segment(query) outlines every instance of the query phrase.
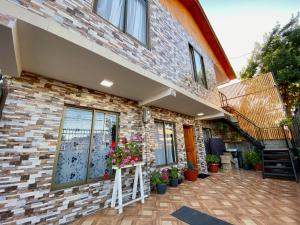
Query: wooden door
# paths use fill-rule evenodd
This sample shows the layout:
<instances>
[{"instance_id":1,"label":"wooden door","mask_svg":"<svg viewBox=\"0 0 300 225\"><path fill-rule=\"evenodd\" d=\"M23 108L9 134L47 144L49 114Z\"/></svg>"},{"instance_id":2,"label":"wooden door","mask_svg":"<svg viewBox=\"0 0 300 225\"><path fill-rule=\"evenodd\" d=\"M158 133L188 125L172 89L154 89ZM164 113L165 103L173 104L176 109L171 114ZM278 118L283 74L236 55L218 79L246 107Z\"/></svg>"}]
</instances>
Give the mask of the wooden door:
<instances>
[{"instance_id":1,"label":"wooden door","mask_svg":"<svg viewBox=\"0 0 300 225\"><path fill-rule=\"evenodd\" d=\"M197 162L197 157L195 145L194 138L194 131L192 126L184 126L184 134L185 146L186 150L187 162L191 160L195 168L197 168L198 167Z\"/></svg>"}]
</instances>

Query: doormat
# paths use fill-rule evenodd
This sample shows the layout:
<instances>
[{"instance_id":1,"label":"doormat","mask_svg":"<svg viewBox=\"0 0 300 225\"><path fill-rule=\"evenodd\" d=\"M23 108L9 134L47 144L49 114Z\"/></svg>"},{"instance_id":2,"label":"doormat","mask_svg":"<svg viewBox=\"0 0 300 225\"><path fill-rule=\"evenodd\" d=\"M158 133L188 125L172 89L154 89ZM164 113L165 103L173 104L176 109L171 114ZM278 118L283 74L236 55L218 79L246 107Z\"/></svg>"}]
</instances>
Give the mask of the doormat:
<instances>
[{"instance_id":1,"label":"doormat","mask_svg":"<svg viewBox=\"0 0 300 225\"><path fill-rule=\"evenodd\" d=\"M200 174L199 173L198 178L203 179L204 179L210 176L209 174Z\"/></svg>"},{"instance_id":2,"label":"doormat","mask_svg":"<svg viewBox=\"0 0 300 225\"><path fill-rule=\"evenodd\" d=\"M180 220L190 225L233 225L231 224L216 218L200 212L191 208L184 206L182 207L171 214L171 215Z\"/></svg>"}]
</instances>

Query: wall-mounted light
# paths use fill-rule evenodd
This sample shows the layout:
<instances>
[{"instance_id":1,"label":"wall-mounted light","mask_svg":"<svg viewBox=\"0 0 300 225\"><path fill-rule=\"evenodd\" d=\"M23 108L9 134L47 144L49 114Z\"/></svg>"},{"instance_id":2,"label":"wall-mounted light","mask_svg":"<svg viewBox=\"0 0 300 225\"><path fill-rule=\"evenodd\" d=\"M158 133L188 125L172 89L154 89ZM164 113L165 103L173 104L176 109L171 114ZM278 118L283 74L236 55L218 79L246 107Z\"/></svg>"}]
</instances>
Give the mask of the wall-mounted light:
<instances>
[{"instance_id":1,"label":"wall-mounted light","mask_svg":"<svg viewBox=\"0 0 300 225\"><path fill-rule=\"evenodd\" d=\"M100 85L107 87L111 87L113 84L113 82L108 80L105 80L104 78L104 80L100 82Z\"/></svg>"}]
</instances>

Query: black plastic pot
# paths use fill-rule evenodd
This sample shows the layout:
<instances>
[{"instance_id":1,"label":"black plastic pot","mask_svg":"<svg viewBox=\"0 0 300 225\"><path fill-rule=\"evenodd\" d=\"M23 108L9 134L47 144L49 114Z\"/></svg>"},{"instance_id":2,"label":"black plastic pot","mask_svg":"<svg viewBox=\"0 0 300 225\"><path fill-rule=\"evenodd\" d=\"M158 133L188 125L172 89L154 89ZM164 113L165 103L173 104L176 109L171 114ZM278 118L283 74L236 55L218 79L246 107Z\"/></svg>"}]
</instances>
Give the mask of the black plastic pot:
<instances>
[{"instance_id":1,"label":"black plastic pot","mask_svg":"<svg viewBox=\"0 0 300 225\"><path fill-rule=\"evenodd\" d=\"M177 187L178 185L178 178L174 179L170 179L170 186L173 187Z\"/></svg>"},{"instance_id":2,"label":"black plastic pot","mask_svg":"<svg viewBox=\"0 0 300 225\"><path fill-rule=\"evenodd\" d=\"M181 184L183 182L183 178L182 177L178 179L178 184Z\"/></svg>"},{"instance_id":3,"label":"black plastic pot","mask_svg":"<svg viewBox=\"0 0 300 225\"><path fill-rule=\"evenodd\" d=\"M165 194L167 189L167 185L165 184L157 184L156 187L157 193L160 194Z\"/></svg>"},{"instance_id":4,"label":"black plastic pot","mask_svg":"<svg viewBox=\"0 0 300 225\"><path fill-rule=\"evenodd\" d=\"M245 163L244 165L244 169L247 170L251 170L251 165Z\"/></svg>"}]
</instances>

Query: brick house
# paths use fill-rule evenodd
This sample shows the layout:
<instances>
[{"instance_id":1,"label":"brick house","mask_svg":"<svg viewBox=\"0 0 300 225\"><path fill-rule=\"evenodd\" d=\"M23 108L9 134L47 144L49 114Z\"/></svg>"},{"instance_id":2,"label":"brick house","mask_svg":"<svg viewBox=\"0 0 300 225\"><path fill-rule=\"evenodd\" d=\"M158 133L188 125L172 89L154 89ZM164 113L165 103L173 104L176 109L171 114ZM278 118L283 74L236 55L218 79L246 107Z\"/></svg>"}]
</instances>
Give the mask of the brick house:
<instances>
[{"instance_id":1,"label":"brick house","mask_svg":"<svg viewBox=\"0 0 300 225\"><path fill-rule=\"evenodd\" d=\"M0 144L1 186L0 219L3 224L48 224L67 223L100 209L107 207L111 199L112 181L102 179L106 169L105 156L111 143L117 138L129 138L134 134L140 134L144 137L143 150L144 172L146 192L150 193L149 173L153 168L175 165L179 168L185 168L188 160L192 160L202 173L207 173L202 133L203 123L199 118L211 119L221 117L226 113L221 107L218 94L217 86L235 78L232 68L198 1L194 0L175 0L171 2L166 0L119 0L45 1L41 0L29 1L14 1L0 0L0 67L5 75L9 88L0 123ZM126 192L130 191L133 178L130 171L126 171L124 185ZM186 148L187 132L191 135L193 141L191 150ZM146 121L145 114L151 115Z\"/></svg>"}]
</instances>

